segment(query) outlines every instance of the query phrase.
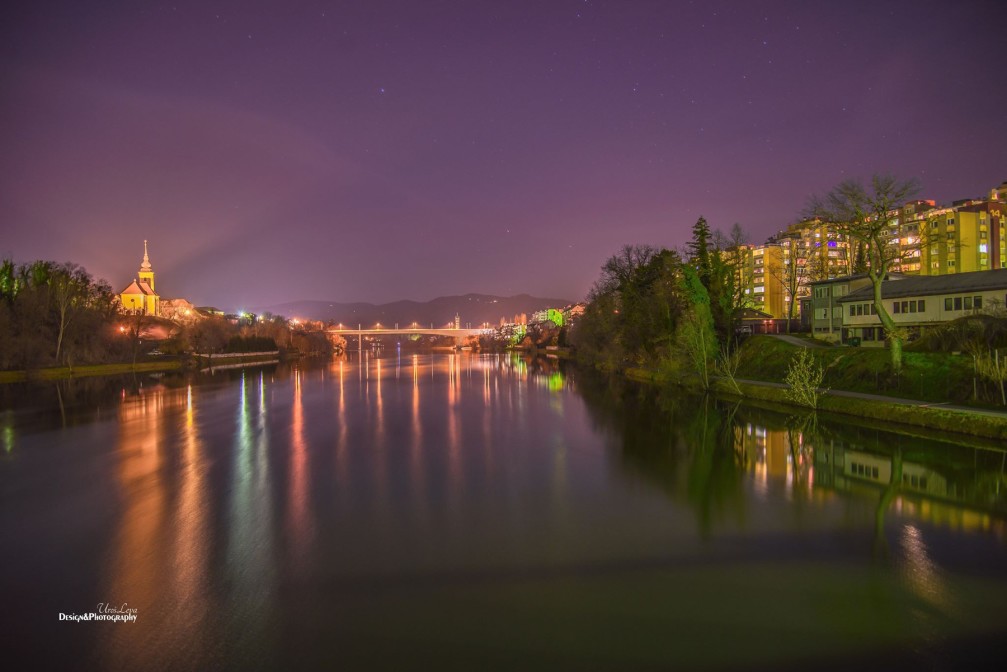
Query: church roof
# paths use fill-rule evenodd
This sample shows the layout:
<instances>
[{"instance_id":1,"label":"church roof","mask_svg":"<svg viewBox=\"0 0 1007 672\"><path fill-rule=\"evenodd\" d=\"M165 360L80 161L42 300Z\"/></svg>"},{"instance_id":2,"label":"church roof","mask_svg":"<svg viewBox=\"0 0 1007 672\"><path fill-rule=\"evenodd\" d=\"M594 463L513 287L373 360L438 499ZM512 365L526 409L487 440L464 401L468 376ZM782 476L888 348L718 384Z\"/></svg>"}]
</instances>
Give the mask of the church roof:
<instances>
[{"instance_id":1,"label":"church roof","mask_svg":"<svg viewBox=\"0 0 1007 672\"><path fill-rule=\"evenodd\" d=\"M151 289L146 281L139 281L135 279L125 289L120 292L121 295L134 294L151 295L156 296L155 292Z\"/></svg>"}]
</instances>

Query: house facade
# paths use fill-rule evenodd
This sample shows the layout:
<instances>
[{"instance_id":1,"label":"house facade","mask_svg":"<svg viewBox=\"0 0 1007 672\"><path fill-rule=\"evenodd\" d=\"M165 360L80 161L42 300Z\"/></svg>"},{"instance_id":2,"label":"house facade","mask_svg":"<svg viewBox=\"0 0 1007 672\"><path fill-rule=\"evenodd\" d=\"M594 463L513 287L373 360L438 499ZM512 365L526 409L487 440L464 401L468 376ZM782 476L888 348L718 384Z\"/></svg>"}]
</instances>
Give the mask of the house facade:
<instances>
[{"instance_id":1,"label":"house facade","mask_svg":"<svg viewBox=\"0 0 1007 672\"><path fill-rule=\"evenodd\" d=\"M844 312L840 301L852 293L859 292L865 288L870 291L872 287L870 279L866 274L858 274L827 279L810 283L810 297L802 304L811 310L810 323L811 334L816 338L836 342L843 342ZM901 280L906 276L892 273L889 282Z\"/></svg>"},{"instance_id":2,"label":"house facade","mask_svg":"<svg viewBox=\"0 0 1007 672\"><path fill-rule=\"evenodd\" d=\"M1007 304L1007 269L990 270L941 276L924 276L908 277L887 281L882 284L882 301L896 325L905 330L910 338L917 337L927 329L971 314L1002 311ZM859 338L865 343L883 341L884 334L873 304L873 287L869 284L834 299L841 315L840 341L846 342L851 338Z\"/></svg>"}]
</instances>

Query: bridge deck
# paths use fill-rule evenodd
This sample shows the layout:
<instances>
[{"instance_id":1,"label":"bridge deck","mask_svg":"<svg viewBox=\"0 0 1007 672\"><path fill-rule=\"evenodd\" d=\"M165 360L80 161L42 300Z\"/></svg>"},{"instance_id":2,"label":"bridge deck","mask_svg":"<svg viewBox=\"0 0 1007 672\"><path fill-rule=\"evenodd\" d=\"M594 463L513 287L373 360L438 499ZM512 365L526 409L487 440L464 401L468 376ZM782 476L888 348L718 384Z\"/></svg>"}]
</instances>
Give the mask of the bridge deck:
<instances>
[{"instance_id":1,"label":"bridge deck","mask_svg":"<svg viewBox=\"0 0 1007 672\"><path fill-rule=\"evenodd\" d=\"M328 329L327 333L336 334L344 336L381 335L432 335L461 337L479 335L492 332L492 329L478 328L431 328L418 327L414 328L390 329L345 329L334 328Z\"/></svg>"}]
</instances>

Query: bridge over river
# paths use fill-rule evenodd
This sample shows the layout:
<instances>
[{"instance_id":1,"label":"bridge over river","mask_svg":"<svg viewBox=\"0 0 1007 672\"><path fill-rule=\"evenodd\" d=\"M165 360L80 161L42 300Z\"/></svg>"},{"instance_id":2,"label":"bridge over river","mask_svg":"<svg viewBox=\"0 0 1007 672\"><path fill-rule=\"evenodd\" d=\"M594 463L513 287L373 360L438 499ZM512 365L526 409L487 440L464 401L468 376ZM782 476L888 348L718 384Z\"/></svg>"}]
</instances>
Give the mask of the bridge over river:
<instances>
[{"instance_id":1,"label":"bridge over river","mask_svg":"<svg viewBox=\"0 0 1007 672\"><path fill-rule=\"evenodd\" d=\"M400 329L397 324L392 328L378 326L371 328L363 328L360 324L356 329L340 326L327 329L326 333L342 336L348 340L353 337L358 338L358 345L362 345L363 336L397 336L426 335L454 337L459 344L466 338L491 333L494 329L485 327L475 328L449 327L425 327L414 325Z\"/></svg>"}]
</instances>

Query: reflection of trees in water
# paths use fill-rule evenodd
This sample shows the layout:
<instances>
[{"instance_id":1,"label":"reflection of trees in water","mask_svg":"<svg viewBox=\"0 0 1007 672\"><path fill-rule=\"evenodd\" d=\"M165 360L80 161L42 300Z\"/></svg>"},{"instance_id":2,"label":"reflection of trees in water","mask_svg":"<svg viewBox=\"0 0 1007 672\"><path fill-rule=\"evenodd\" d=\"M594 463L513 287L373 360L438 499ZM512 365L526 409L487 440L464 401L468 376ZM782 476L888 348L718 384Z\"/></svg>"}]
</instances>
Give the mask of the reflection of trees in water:
<instances>
[{"instance_id":1,"label":"reflection of trees in water","mask_svg":"<svg viewBox=\"0 0 1007 672\"><path fill-rule=\"evenodd\" d=\"M808 498L812 478L814 457L813 450L814 443L823 441L826 435L826 429L819 425L817 413L813 410L809 410L799 415L792 415L787 418L786 425L786 433L791 463L792 491L795 502L802 502Z\"/></svg>"},{"instance_id":2,"label":"reflection of trees in water","mask_svg":"<svg viewBox=\"0 0 1007 672\"><path fill-rule=\"evenodd\" d=\"M686 425L685 438L691 461L688 472L688 499L696 507L702 533L708 535L717 516L733 512L739 519L743 518L745 500L742 488L747 456L737 438L734 417L738 405L724 406L706 394L691 411L692 421Z\"/></svg>"},{"instance_id":3,"label":"reflection of trees in water","mask_svg":"<svg viewBox=\"0 0 1007 672\"><path fill-rule=\"evenodd\" d=\"M10 425L19 429L65 427L93 422L97 420L114 418L122 399L135 396L154 388L179 388L187 385L217 381L226 382L241 379L242 369L232 369L211 374L200 372L174 372L163 374L137 373L109 376L96 376L0 385L0 407L16 418ZM282 372L274 365L266 369L279 375L290 375L285 366Z\"/></svg>"},{"instance_id":4,"label":"reflection of trees in water","mask_svg":"<svg viewBox=\"0 0 1007 672\"><path fill-rule=\"evenodd\" d=\"M618 457L629 472L643 478L660 489L673 500L686 502L695 509L702 533L708 533L716 521L728 515L744 518L743 478L747 457L738 447L737 426L733 419L737 407L719 402L710 397L691 397L660 393L651 387L638 385L591 371L577 370L577 386L585 401L595 427L617 438L620 450Z\"/></svg>"},{"instance_id":5,"label":"reflection of trees in water","mask_svg":"<svg viewBox=\"0 0 1007 672\"><path fill-rule=\"evenodd\" d=\"M749 471L786 484L789 499L800 514L818 491L834 490L875 500L875 548L883 556L885 515L897 504L908 514L958 525L983 525L989 514L1007 515L1007 457L1002 449L982 439L952 441L917 429L910 435L852 423L851 419L811 413L796 416L747 405L735 406L710 398L689 397L675 390L664 391L586 370L576 370L577 387L586 402L595 426L618 439L619 457L627 471L662 489L671 499L688 503L696 511L702 531L708 532L716 522L731 514L744 518L744 483ZM866 473L856 473L855 463L872 465Z\"/></svg>"},{"instance_id":6,"label":"reflection of trees in water","mask_svg":"<svg viewBox=\"0 0 1007 672\"><path fill-rule=\"evenodd\" d=\"M125 389L129 391L135 390L142 383L131 376L73 378L55 381L0 385L0 407L13 411L18 417L18 426L63 427L90 422L107 416L114 417L114 405ZM142 378L148 383L154 379Z\"/></svg>"}]
</instances>

